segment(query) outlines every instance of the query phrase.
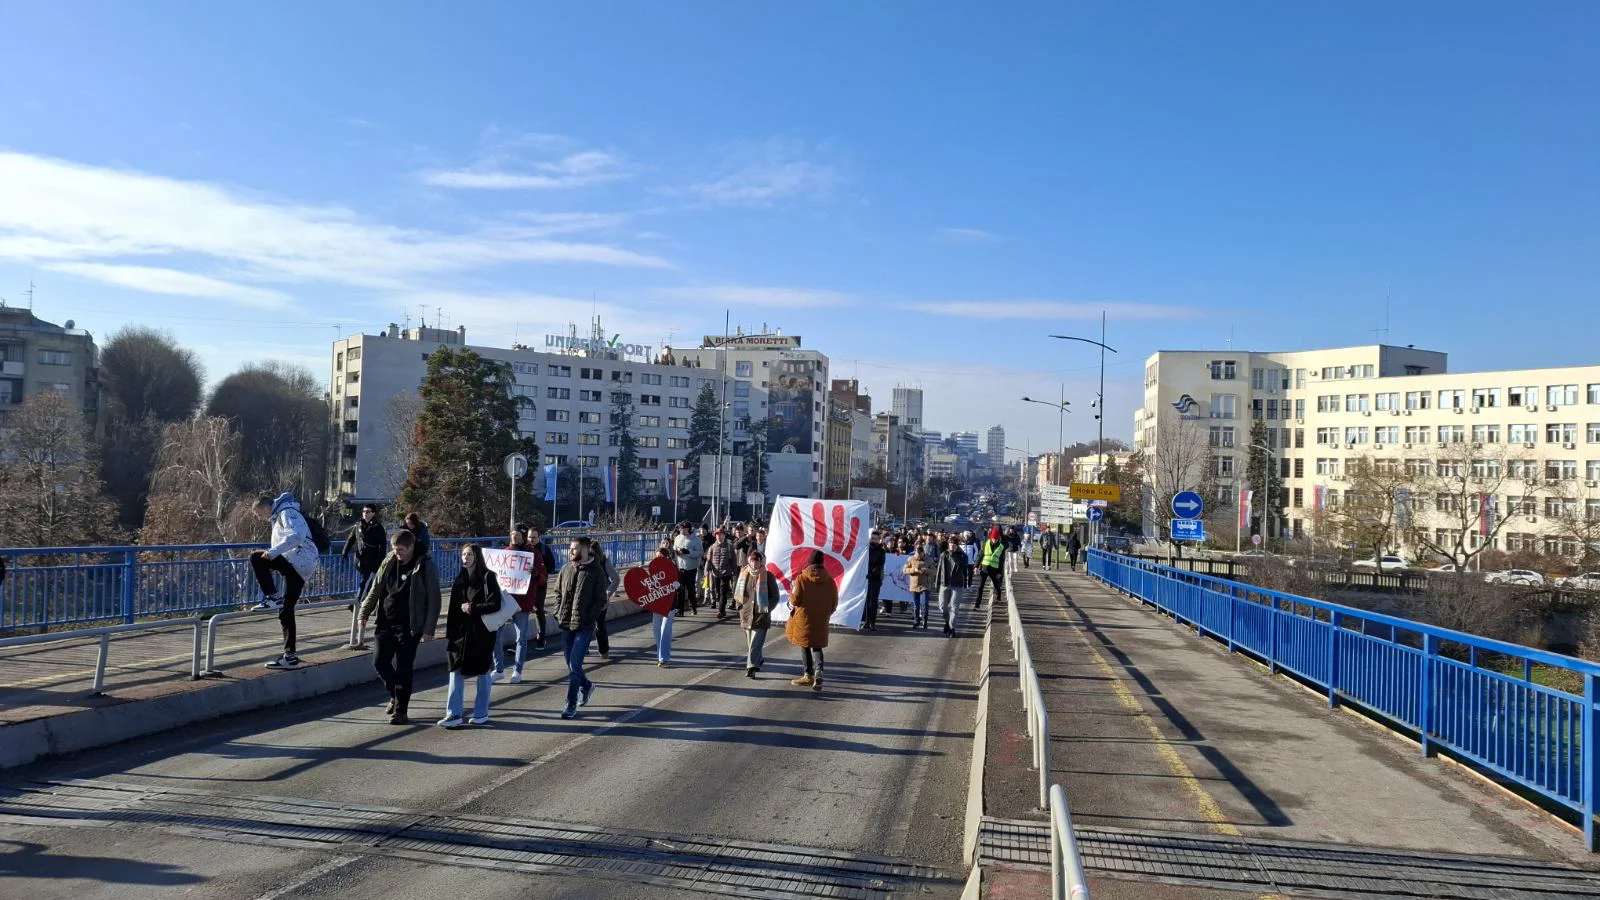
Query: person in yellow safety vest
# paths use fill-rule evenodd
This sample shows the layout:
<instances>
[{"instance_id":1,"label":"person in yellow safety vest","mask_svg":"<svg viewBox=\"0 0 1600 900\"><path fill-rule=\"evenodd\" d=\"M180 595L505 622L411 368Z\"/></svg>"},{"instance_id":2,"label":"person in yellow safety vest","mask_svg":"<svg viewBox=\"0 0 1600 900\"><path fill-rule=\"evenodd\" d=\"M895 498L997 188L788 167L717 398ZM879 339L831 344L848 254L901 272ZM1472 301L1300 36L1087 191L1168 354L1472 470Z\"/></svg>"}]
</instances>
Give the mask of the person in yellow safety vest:
<instances>
[{"instance_id":1,"label":"person in yellow safety vest","mask_svg":"<svg viewBox=\"0 0 1600 900\"><path fill-rule=\"evenodd\" d=\"M1004 566L1007 549L1000 531L997 527L992 529L980 552L979 578L978 589L974 601L974 609L979 608L982 602L983 588L986 583L993 582L994 596L997 600L1003 596Z\"/></svg>"}]
</instances>

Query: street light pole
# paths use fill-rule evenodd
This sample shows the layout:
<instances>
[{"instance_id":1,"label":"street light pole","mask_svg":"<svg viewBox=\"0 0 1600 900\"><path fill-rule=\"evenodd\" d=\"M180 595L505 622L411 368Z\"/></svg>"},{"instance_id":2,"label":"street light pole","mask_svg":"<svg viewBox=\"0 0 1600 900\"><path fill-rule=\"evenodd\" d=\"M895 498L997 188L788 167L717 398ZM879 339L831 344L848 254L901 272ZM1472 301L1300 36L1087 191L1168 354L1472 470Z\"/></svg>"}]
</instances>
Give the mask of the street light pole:
<instances>
[{"instance_id":1,"label":"street light pole","mask_svg":"<svg viewBox=\"0 0 1600 900\"><path fill-rule=\"evenodd\" d=\"M1252 444L1247 445L1248 450L1260 450L1264 453L1263 473L1266 484L1263 491L1263 502L1267 502L1270 493L1272 450L1264 444ZM1242 532L1249 527L1248 518L1244 525L1236 528L1236 553L1242 551ZM1265 514L1263 514L1263 525L1262 532L1266 531L1266 523ZM1248 483L1248 466L1245 475ZM1263 546L1265 537L1263 533Z\"/></svg>"},{"instance_id":2,"label":"street light pole","mask_svg":"<svg viewBox=\"0 0 1600 900\"><path fill-rule=\"evenodd\" d=\"M1033 399L1026 396L1020 398L1025 402L1037 403L1058 409L1058 427L1056 484L1061 485L1061 470L1065 469L1064 460L1064 415L1072 410L1068 408L1070 404L1064 397L1064 383L1062 389L1062 398L1059 403Z\"/></svg>"},{"instance_id":3,"label":"street light pole","mask_svg":"<svg viewBox=\"0 0 1600 900\"><path fill-rule=\"evenodd\" d=\"M1102 328L1100 341L1080 337L1061 335L1049 335L1055 339L1078 341L1094 345L1100 348L1099 357L1099 387L1095 406L1098 411L1096 418L1099 424L1097 440L1097 450L1098 460L1095 481L1101 483L1105 466L1104 453L1104 415L1105 411L1104 392L1105 352L1117 353L1115 349L1108 346L1104 341L1106 329L1106 316L1102 311Z\"/></svg>"}]
</instances>

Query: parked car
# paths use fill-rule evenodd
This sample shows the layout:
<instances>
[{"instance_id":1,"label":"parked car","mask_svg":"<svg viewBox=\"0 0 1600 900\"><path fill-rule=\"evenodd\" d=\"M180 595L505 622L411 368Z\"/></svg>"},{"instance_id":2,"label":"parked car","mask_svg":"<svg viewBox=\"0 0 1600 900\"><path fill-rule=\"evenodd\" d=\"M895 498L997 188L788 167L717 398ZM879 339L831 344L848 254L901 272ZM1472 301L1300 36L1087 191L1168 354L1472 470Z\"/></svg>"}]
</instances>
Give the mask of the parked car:
<instances>
[{"instance_id":1,"label":"parked car","mask_svg":"<svg viewBox=\"0 0 1600 900\"><path fill-rule=\"evenodd\" d=\"M1341 562L1340 558L1329 556L1313 556L1305 557L1291 556L1288 560L1288 565L1297 567L1302 566L1314 568L1328 568L1340 566Z\"/></svg>"},{"instance_id":2,"label":"parked car","mask_svg":"<svg viewBox=\"0 0 1600 900\"><path fill-rule=\"evenodd\" d=\"M1523 569L1511 569L1485 574L1485 580L1490 583L1498 584L1532 586L1542 586L1546 583L1543 575L1535 571Z\"/></svg>"},{"instance_id":3,"label":"parked car","mask_svg":"<svg viewBox=\"0 0 1600 900\"><path fill-rule=\"evenodd\" d=\"M590 522L583 520L570 520L558 524L551 530L555 531L576 530L589 530L594 527Z\"/></svg>"},{"instance_id":4,"label":"parked car","mask_svg":"<svg viewBox=\"0 0 1600 900\"><path fill-rule=\"evenodd\" d=\"M1556 586L1566 590L1596 592L1600 592L1600 572L1587 572L1556 580Z\"/></svg>"},{"instance_id":5,"label":"parked car","mask_svg":"<svg viewBox=\"0 0 1600 900\"><path fill-rule=\"evenodd\" d=\"M1234 554L1234 558L1249 559L1263 559L1272 556L1269 552L1259 549L1253 549L1248 551L1244 551Z\"/></svg>"},{"instance_id":6,"label":"parked car","mask_svg":"<svg viewBox=\"0 0 1600 900\"><path fill-rule=\"evenodd\" d=\"M1396 555L1386 555L1376 559L1357 560L1351 564L1352 568L1361 569L1373 569L1385 572L1399 571L1410 568L1410 562L1404 558Z\"/></svg>"}]
</instances>

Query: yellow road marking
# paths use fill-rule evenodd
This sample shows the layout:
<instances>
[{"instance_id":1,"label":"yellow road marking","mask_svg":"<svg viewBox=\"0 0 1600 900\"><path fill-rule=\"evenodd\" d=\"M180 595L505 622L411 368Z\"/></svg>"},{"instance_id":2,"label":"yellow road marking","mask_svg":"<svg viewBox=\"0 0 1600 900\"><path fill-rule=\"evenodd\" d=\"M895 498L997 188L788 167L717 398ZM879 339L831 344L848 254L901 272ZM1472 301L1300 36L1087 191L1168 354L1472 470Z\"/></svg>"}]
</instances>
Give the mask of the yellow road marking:
<instances>
[{"instance_id":1,"label":"yellow road marking","mask_svg":"<svg viewBox=\"0 0 1600 900\"><path fill-rule=\"evenodd\" d=\"M66 684L82 680L82 675L64 676L60 674L52 674L16 682L0 681L0 689L21 689L38 686L54 686L51 684ZM107 669L109 674L112 670L135 671L193 660L193 651L179 655L138 661L134 667L114 665L108 657ZM274 637L231 646L225 652L244 651L282 644L282 637ZM301 635L304 639L315 639L337 635L349 635L349 627ZM90 647L96 646L92 643L84 645ZM92 662L88 668L94 668Z\"/></svg>"},{"instance_id":2,"label":"yellow road marking","mask_svg":"<svg viewBox=\"0 0 1600 900\"><path fill-rule=\"evenodd\" d=\"M1154 720L1107 661L1090 642L1082 629L1076 629L1077 636L1101 673L1109 681L1120 704L1145 726L1155 745L1158 753L1176 778L1180 781L1196 803L1202 816L1216 833L1228 836L1239 836L1243 833L1234 825L1164 735ZM1058 595L1054 598L1064 613L1068 611Z\"/></svg>"}]
</instances>

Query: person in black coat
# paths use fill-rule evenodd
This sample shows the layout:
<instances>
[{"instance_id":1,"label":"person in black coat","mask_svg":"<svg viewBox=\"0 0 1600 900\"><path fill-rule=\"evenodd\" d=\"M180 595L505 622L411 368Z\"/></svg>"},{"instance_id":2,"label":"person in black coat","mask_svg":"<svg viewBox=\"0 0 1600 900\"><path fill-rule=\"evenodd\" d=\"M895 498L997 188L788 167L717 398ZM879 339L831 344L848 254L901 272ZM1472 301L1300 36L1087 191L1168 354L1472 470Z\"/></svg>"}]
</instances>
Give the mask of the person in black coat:
<instances>
[{"instance_id":1,"label":"person in black coat","mask_svg":"<svg viewBox=\"0 0 1600 900\"><path fill-rule=\"evenodd\" d=\"M488 723L494 636L484 624L481 615L495 613L501 608L502 596L496 577L485 565L481 547L473 544L463 546L461 552L461 568L451 587L446 626L448 677L446 716L438 723L445 728L458 728L464 724L462 716L466 679L476 679L474 709L470 721L474 726Z\"/></svg>"},{"instance_id":2,"label":"person in black coat","mask_svg":"<svg viewBox=\"0 0 1600 900\"><path fill-rule=\"evenodd\" d=\"M1069 567L1072 571L1076 571L1076 567L1079 555L1082 548L1082 543L1076 529L1072 529L1067 537L1065 547L1065 552L1069 562Z\"/></svg>"},{"instance_id":3,"label":"person in black coat","mask_svg":"<svg viewBox=\"0 0 1600 900\"><path fill-rule=\"evenodd\" d=\"M371 579L381 564L388 550L387 533L378 518L377 505L368 503L362 507L361 520L352 527L346 537L342 555L346 559L354 557L357 570L361 577L357 597L364 597Z\"/></svg>"}]
</instances>

